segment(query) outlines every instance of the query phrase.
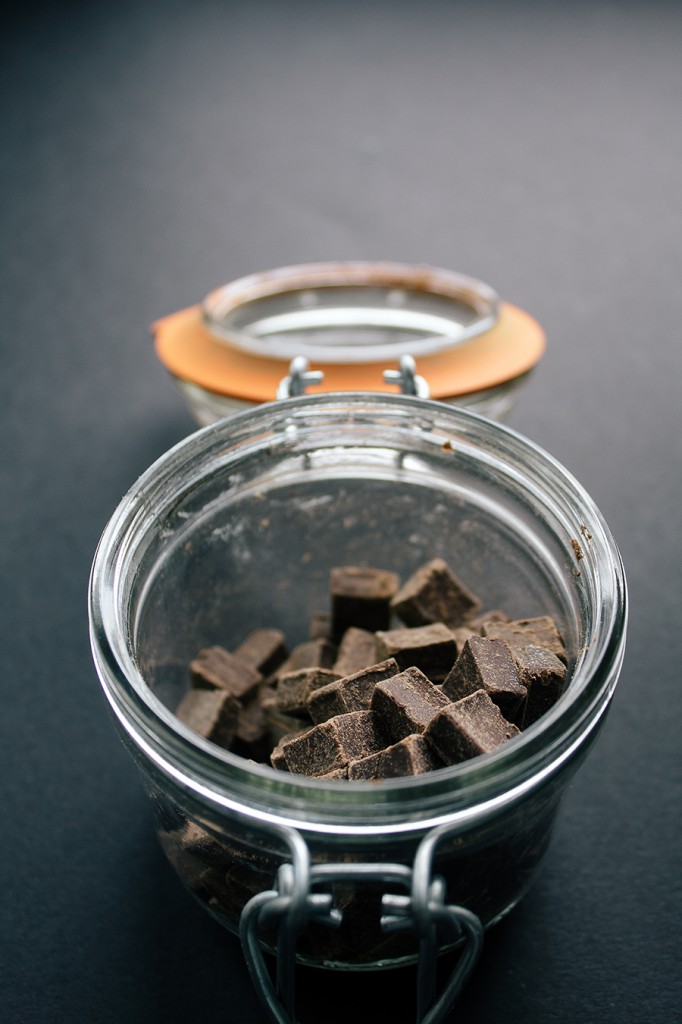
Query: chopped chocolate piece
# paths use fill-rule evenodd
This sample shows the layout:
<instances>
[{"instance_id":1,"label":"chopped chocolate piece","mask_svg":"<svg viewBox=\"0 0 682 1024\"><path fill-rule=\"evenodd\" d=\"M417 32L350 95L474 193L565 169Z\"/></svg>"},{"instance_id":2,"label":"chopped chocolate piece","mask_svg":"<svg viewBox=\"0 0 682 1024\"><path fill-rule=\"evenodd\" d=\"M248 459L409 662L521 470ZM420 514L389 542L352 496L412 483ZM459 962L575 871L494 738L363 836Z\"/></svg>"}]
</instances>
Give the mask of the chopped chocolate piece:
<instances>
[{"instance_id":1,"label":"chopped chocolate piece","mask_svg":"<svg viewBox=\"0 0 682 1024\"><path fill-rule=\"evenodd\" d=\"M336 658L336 646L326 639L321 637L316 639L302 642L293 648L285 662L278 667L277 676L302 669L312 667L331 668Z\"/></svg>"},{"instance_id":2,"label":"chopped chocolate piece","mask_svg":"<svg viewBox=\"0 0 682 1024\"><path fill-rule=\"evenodd\" d=\"M204 865L219 868L224 864L228 847L217 839L210 833L194 822L187 821L185 828L178 837L177 841L181 851L199 859Z\"/></svg>"},{"instance_id":3,"label":"chopped chocolate piece","mask_svg":"<svg viewBox=\"0 0 682 1024\"><path fill-rule=\"evenodd\" d=\"M284 755L283 744L285 737L283 737L275 746L272 750L270 756L270 762L272 767L281 771L289 771L288 766Z\"/></svg>"},{"instance_id":4,"label":"chopped chocolate piece","mask_svg":"<svg viewBox=\"0 0 682 1024\"><path fill-rule=\"evenodd\" d=\"M297 734L311 727L313 723L306 714L295 715L282 713L279 707L275 690L268 688L261 699L263 708L267 721L268 733L271 744L275 744L283 737L289 734Z\"/></svg>"},{"instance_id":5,"label":"chopped chocolate piece","mask_svg":"<svg viewBox=\"0 0 682 1024\"><path fill-rule=\"evenodd\" d=\"M392 601L392 611L408 626L413 627L441 621L450 627L460 626L479 610L480 602L456 577L442 558L435 558L415 571L411 577L404 583Z\"/></svg>"},{"instance_id":6,"label":"chopped chocolate piece","mask_svg":"<svg viewBox=\"0 0 682 1024\"><path fill-rule=\"evenodd\" d=\"M320 611L313 614L310 619L309 628L309 635L311 639L329 639L331 636L331 614L328 612Z\"/></svg>"},{"instance_id":7,"label":"chopped chocolate piece","mask_svg":"<svg viewBox=\"0 0 682 1024\"><path fill-rule=\"evenodd\" d=\"M394 657L400 668L417 667L433 682L442 682L454 664L457 654L455 640L451 631L441 621L424 626L397 629L377 632L377 657L384 659Z\"/></svg>"},{"instance_id":8,"label":"chopped chocolate piece","mask_svg":"<svg viewBox=\"0 0 682 1024\"><path fill-rule=\"evenodd\" d=\"M452 669L442 685L443 693L454 702L480 689L484 689L500 709L506 719L520 726L528 690L519 682L519 672L510 647L504 640L472 636L467 640Z\"/></svg>"},{"instance_id":9,"label":"chopped chocolate piece","mask_svg":"<svg viewBox=\"0 0 682 1024\"><path fill-rule=\"evenodd\" d=\"M288 741L285 735L273 748L270 755L270 763L272 767L280 771L288 772L288 767L284 753L284 743Z\"/></svg>"},{"instance_id":10,"label":"chopped chocolate piece","mask_svg":"<svg viewBox=\"0 0 682 1024\"><path fill-rule=\"evenodd\" d=\"M343 962L356 957L358 947L372 951L367 959L381 962L388 943L389 959L391 941L395 942L395 935L387 937L382 925L382 918L384 913L382 885L370 882L360 884L356 883L331 883L331 890L334 908L342 914L339 924L333 931L319 924L311 923L309 930L316 943L311 948L318 949L320 941L325 941L327 949L334 950L328 959ZM349 863L357 862L357 857L350 856L342 858Z\"/></svg>"},{"instance_id":11,"label":"chopped chocolate piece","mask_svg":"<svg viewBox=\"0 0 682 1024\"><path fill-rule=\"evenodd\" d=\"M562 661L548 649L532 645L514 649L514 654L520 680L529 692L525 706L521 726L525 728L537 720L556 702L562 691L567 670Z\"/></svg>"},{"instance_id":12,"label":"chopped chocolate piece","mask_svg":"<svg viewBox=\"0 0 682 1024\"><path fill-rule=\"evenodd\" d=\"M216 868L206 868L199 881L199 885L194 888L195 894L206 900L207 904L214 912L223 913L228 913L250 898L258 890L251 886L247 886L244 879L237 870L226 871L224 864L222 869Z\"/></svg>"},{"instance_id":13,"label":"chopped chocolate piece","mask_svg":"<svg viewBox=\"0 0 682 1024\"><path fill-rule=\"evenodd\" d=\"M284 640L284 633L277 629L270 629L260 628L251 632L238 647L234 649L233 654L264 676L271 675L287 657L287 651Z\"/></svg>"},{"instance_id":14,"label":"chopped chocolate piece","mask_svg":"<svg viewBox=\"0 0 682 1024\"><path fill-rule=\"evenodd\" d=\"M194 688L205 689L220 689L228 692L238 699L246 699L254 694L262 679L261 674L251 668L243 661L220 646L213 646L201 650L189 666L191 683Z\"/></svg>"},{"instance_id":15,"label":"chopped chocolate piece","mask_svg":"<svg viewBox=\"0 0 682 1024\"><path fill-rule=\"evenodd\" d=\"M288 655L284 633L278 628L253 628L232 652L218 645L201 649L189 665L191 689L177 709L178 717L199 734L241 756L285 770L323 778L379 778L431 770L441 757L453 763L490 748L536 721L559 698L567 679L567 652L555 621L548 615L511 621L504 611L493 608L482 612L479 600L465 588L442 558L434 558L414 572L402 587L395 571L350 565L330 570L330 611L313 613L309 621L310 639L297 644ZM437 739L426 749L424 741L443 734L450 746L445 756L435 754ZM405 625L391 629L394 610ZM348 775L348 762L362 762ZM441 713L455 705L458 709L449 717Z\"/></svg>"},{"instance_id":16,"label":"chopped chocolate piece","mask_svg":"<svg viewBox=\"0 0 682 1024\"><path fill-rule=\"evenodd\" d=\"M315 777L321 780L348 780L348 766L344 765L343 767L333 770Z\"/></svg>"},{"instance_id":17,"label":"chopped chocolate piece","mask_svg":"<svg viewBox=\"0 0 682 1024\"><path fill-rule=\"evenodd\" d=\"M225 690L196 690L188 690L176 710L177 717L198 734L223 747L229 747L236 732L240 705L239 701Z\"/></svg>"},{"instance_id":18,"label":"chopped chocolate piece","mask_svg":"<svg viewBox=\"0 0 682 1024\"><path fill-rule=\"evenodd\" d=\"M369 709L374 688L377 682L384 680L399 673L399 667L395 659L389 659L314 690L307 699L307 710L313 721L319 723L340 714Z\"/></svg>"},{"instance_id":19,"label":"chopped chocolate piece","mask_svg":"<svg viewBox=\"0 0 682 1024\"><path fill-rule=\"evenodd\" d=\"M480 636L480 633L472 628L465 626L452 629L452 633L454 637L458 657L460 655L466 641L473 636Z\"/></svg>"},{"instance_id":20,"label":"chopped chocolate piece","mask_svg":"<svg viewBox=\"0 0 682 1024\"><path fill-rule=\"evenodd\" d=\"M486 623L509 622L509 617L505 612L498 610L490 610L470 620L464 625L452 629L456 644L458 655L460 654L467 639L472 636L479 636L483 635L483 628Z\"/></svg>"},{"instance_id":21,"label":"chopped chocolate piece","mask_svg":"<svg viewBox=\"0 0 682 1024\"><path fill-rule=\"evenodd\" d=\"M483 635L507 641L513 650L521 646L533 645L548 649L565 663L567 659L566 650L560 633L553 619L549 616L538 616L540 617L504 622L486 622L483 628Z\"/></svg>"},{"instance_id":22,"label":"chopped chocolate piece","mask_svg":"<svg viewBox=\"0 0 682 1024\"><path fill-rule=\"evenodd\" d=\"M420 734L411 734L398 742L376 753L350 763L348 767L348 778L369 780L417 775L442 767L443 763L437 755Z\"/></svg>"},{"instance_id":23,"label":"chopped chocolate piece","mask_svg":"<svg viewBox=\"0 0 682 1024\"><path fill-rule=\"evenodd\" d=\"M494 609L482 613L472 619L467 623L468 627L480 634L480 631L488 621L492 623L499 622L509 622L510 618L508 614L502 610Z\"/></svg>"},{"instance_id":24,"label":"chopped chocolate piece","mask_svg":"<svg viewBox=\"0 0 682 1024\"><path fill-rule=\"evenodd\" d=\"M331 670L317 667L312 667L286 673L279 676L275 692L278 709L285 714L300 715L307 715L306 703L309 696L315 689L338 679L339 675Z\"/></svg>"},{"instance_id":25,"label":"chopped chocolate piece","mask_svg":"<svg viewBox=\"0 0 682 1024\"><path fill-rule=\"evenodd\" d=\"M218 864L225 859L224 849L217 843L212 844L214 848L210 849L208 843L202 848L193 849L186 847L177 832L169 833L161 831L157 833L166 857L187 886L194 892L202 891L202 895L208 895L203 888L202 877L206 870L206 860L209 859Z\"/></svg>"},{"instance_id":26,"label":"chopped chocolate piece","mask_svg":"<svg viewBox=\"0 0 682 1024\"><path fill-rule=\"evenodd\" d=\"M391 616L390 602L399 587L399 578L396 573L380 569L348 566L332 569L330 583L333 634L339 638L352 625L372 632L389 627Z\"/></svg>"},{"instance_id":27,"label":"chopped chocolate piece","mask_svg":"<svg viewBox=\"0 0 682 1024\"><path fill-rule=\"evenodd\" d=\"M270 762L273 767L285 771L289 770L284 754L284 748L287 743L304 735L313 727L309 725L307 726L302 726L287 733L282 734L275 746L273 748L270 755Z\"/></svg>"},{"instance_id":28,"label":"chopped chocolate piece","mask_svg":"<svg viewBox=\"0 0 682 1024\"><path fill-rule=\"evenodd\" d=\"M377 641L374 633L355 627L349 627L344 634L340 642L336 660L332 669L341 676L347 676L376 663L376 651Z\"/></svg>"},{"instance_id":29,"label":"chopped chocolate piece","mask_svg":"<svg viewBox=\"0 0 682 1024\"><path fill-rule=\"evenodd\" d=\"M371 706L391 740L395 743L413 733L422 733L436 713L451 702L418 668L410 667L401 673L390 678L376 683L372 697Z\"/></svg>"},{"instance_id":30,"label":"chopped chocolate piece","mask_svg":"<svg viewBox=\"0 0 682 1024\"><path fill-rule=\"evenodd\" d=\"M484 690L480 690L456 702L450 704L435 715L424 733L424 737L446 764L453 764L490 751L520 733L519 729L503 717L498 707Z\"/></svg>"},{"instance_id":31,"label":"chopped chocolate piece","mask_svg":"<svg viewBox=\"0 0 682 1024\"><path fill-rule=\"evenodd\" d=\"M263 693L270 688L263 685L256 696L240 707L235 735L230 748L233 752L243 757L258 761L267 761L272 744L270 739L266 709Z\"/></svg>"},{"instance_id":32,"label":"chopped chocolate piece","mask_svg":"<svg viewBox=\"0 0 682 1024\"><path fill-rule=\"evenodd\" d=\"M378 726L372 711L362 711L337 716L310 729L301 736L280 743L280 750L289 771L314 776L323 775L386 746L386 738Z\"/></svg>"}]
</instances>

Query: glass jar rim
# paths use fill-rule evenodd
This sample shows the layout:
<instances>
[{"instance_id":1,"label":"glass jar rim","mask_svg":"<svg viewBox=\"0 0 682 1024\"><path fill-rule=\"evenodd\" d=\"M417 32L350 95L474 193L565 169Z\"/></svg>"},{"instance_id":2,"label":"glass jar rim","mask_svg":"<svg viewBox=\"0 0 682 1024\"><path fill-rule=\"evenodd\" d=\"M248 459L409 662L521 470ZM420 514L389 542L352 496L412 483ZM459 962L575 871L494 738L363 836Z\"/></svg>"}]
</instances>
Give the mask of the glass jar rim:
<instances>
[{"instance_id":1,"label":"glass jar rim","mask_svg":"<svg viewBox=\"0 0 682 1024\"><path fill-rule=\"evenodd\" d=\"M466 342L490 329L498 318L499 297L489 285L469 276L435 267L389 262L339 261L282 267L249 275L211 291L201 304L205 326L218 340L262 358L290 360L297 356L328 363L353 364L396 360L406 352L416 357L435 354ZM361 341L351 342L355 331L365 329Z\"/></svg>"},{"instance_id":2,"label":"glass jar rim","mask_svg":"<svg viewBox=\"0 0 682 1024\"><path fill-rule=\"evenodd\" d=\"M580 484L553 457L521 434L472 412L409 396L344 392L340 394L313 395L262 405L196 431L156 460L124 496L104 530L93 561L89 594L90 635L93 655L102 686L119 723L138 751L176 784L218 808L278 825L292 825L304 831L363 834L412 832L446 822L478 820L498 813L562 768L587 741L608 706L624 654L627 603L625 578L618 548L599 510ZM227 459L263 429L264 424L313 423L322 416L350 416L353 412L380 418L383 425L389 415L409 429L424 416L474 443L480 456L504 466L543 499L589 520L590 547L600 555L593 560L607 615L561 701L526 732L491 753L427 775L347 785L283 773L232 754L199 737L175 717L145 681L132 650L121 567L134 550L136 535L150 528L146 511L213 458Z\"/></svg>"}]
</instances>

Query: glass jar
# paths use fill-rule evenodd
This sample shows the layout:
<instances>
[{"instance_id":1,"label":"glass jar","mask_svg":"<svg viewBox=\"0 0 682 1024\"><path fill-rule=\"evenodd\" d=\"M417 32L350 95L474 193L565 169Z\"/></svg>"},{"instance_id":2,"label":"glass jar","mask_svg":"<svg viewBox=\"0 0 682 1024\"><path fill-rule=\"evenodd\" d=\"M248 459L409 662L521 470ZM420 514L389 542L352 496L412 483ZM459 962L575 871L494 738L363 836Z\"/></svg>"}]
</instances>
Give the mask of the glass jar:
<instances>
[{"instance_id":1,"label":"glass jar","mask_svg":"<svg viewBox=\"0 0 682 1024\"><path fill-rule=\"evenodd\" d=\"M564 468L529 440L471 412L411 396L344 393L301 397L257 407L198 431L158 460L123 499L104 532L94 561L90 593L91 638L96 667L121 735L139 766L153 802L161 844L185 885L222 924L241 933L247 957L266 1003L277 1020L293 1020L290 964L296 961L333 968L380 968L416 959L427 974L435 952L462 941L466 949L442 1006L452 997L478 953L482 931L504 916L526 893L546 849L562 791L596 736L610 702L623 658L626 621L625 579L616 545L594 502ZM306 639L310 616L326 607L330 569L341 564L393 569L404 577L435 556L442 556L488 608L503 608L513 618L553 615L566 642L570 683L556 705L527 730L489 754L421 776L372 782L324 781L277 771L229 752L194 734L172 713L187 686L187 665L199 648L216 643L233 648L256 625L283 629L290 646ZM276 996L263 965L262 949L277 952L281 992ZM434 1014L432 983L424 973L420 1006Z\"/></svg>"}]
</instances>

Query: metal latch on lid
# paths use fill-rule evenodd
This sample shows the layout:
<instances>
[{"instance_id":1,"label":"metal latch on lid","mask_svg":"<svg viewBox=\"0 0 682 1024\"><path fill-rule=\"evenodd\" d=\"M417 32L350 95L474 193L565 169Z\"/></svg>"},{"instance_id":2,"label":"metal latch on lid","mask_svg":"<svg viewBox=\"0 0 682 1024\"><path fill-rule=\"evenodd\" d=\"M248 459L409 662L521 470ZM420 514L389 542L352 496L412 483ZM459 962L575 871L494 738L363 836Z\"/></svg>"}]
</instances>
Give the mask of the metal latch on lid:
<instances>
[{"instance_id":1,"label":"metal latch on lid","mask_svg":"<svg viewBox=\"0 0 682 1024\"><path fill-rule=\"evenodd\" d=\"M303 356L298 356L291 360L289 367L289 374L281 380L277 390L277 399L285 399L303 395L308 387L322 383L324 376L322 371L309 369L309 360ZM398 385L402 394L415 396L429 399L430 391L427 381L416 373L416 362L410 354L403 354L400 359L398 369L388 369L383 372L384 383Z\"/></svg>"},{"instance_id":2,"label":"metal latch on lid","mask_svg":"<svg viewBox=\"0 0 682 1024\"><path fill-rule=\"evenodd\" d=\"M411 929L418 942L416 1024L437 1024L442 1021L462 990L480 954L483 940L483 926L476 915L464 907L446 903L446 884L440 876L433 876L433 858L437 845L452 833L452 826L440 826L427 833L417 848L412 867L394 863L337 863L311 864L309 850L303 837L294 829L282 827L277 829L292 858L280 867L274 889L257 894L243 908L240 925L241 941L251 976L262 1001L276 1024L295 1024L295 971L297 938L308 924L314 922L333 928L340 925L343 913L333 906L333 896L323 888L339 882L376 882L405 889L404 894L383 893L381 927L385 933ZM436 994L436 968L438 956L443 946L461 945L455 968L441 993ZM273 984L258 938L266 928L276 934L276 971Z\"/></svg>"}]
</instances>

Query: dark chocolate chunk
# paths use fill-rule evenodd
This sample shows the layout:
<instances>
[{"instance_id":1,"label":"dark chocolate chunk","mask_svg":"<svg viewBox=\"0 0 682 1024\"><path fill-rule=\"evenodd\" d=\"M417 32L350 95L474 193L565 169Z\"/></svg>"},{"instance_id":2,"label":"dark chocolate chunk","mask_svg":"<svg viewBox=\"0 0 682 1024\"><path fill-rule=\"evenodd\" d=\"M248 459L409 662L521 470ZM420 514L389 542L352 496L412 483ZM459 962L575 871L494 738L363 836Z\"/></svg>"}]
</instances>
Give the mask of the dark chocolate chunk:
<instances>
[{"instance_id":1,"label":"dark chocolate chunk","mask_svg":"<svg viewBox=\"0 0 682 1024\"><path fill-rule=\"evenodd\" d=\"M347 777L352 780L362 779L371 780L417 775L442 767L443 763L433 750L420 734L412 734L383 750L349 764Z\"/></svg>"},{"instance_id":2,"label":"dark chocolate chunk","mask_svg":"<svg viewBox=\"0 0 682 1024\"><path fill-rule=\"evenodd\" d=\"M160 829L157 834L165 855L175 870L192 891L198 891L201 887L201 879L206 867L203 857L186 848L182 841L182 834L177 831L169 832ZM216 845L217 852L216 859L224 858L224 852Z\"/></svg>"},{"instance_id":3,"label":"dark chocolate chunk","mask_svg":"<svg viewBox=\"0 0 682 1024\"><path fill-rule=\"evenodd\" d=\"M395 659L389 659L314 690L307 699L308 714L314 722L319 723L340 714L369 709L373 692L377 682L387 679L399 673L399 667Z\"/></svg>"},{"instance_id":4,"label":"dark chocolate chunk","mask_svg":"<svg viewBox=\"0 0 682 1024\"><path fill-rule=\"evenodd\" d=\"M473 636L467 640L452 669L442 685L443 693L454 702L480 689L484 689L499 708L506 719L520 726L527 693L526 687L520 683L517 665L509 645L503 640Z\"/></svg>"},{"instance_id":5,"label":"dark chocolate chunk","mask_svg":"<svg viewBox=\"0 0 682 1024\"><path fill-rule=\"evenodd\" d=\"M386 935L381 923L384 914L383 895L386 886L376 882L331 883L331 888L334 908L342 915L339 925L332 930L323 925L312 922L307 930L311 943L311 949L318 951L322 942L327 951L329 960L343 963L357 961L357 948L368 951L364 958L366 962L396 959L396 932ZM357 1010L355 1014L359 1020L377 1017L376 1012L367 1014ZM357 861L357 857L343 857L349 864ZM331 1019L328 1013L318 1019L326 1022Z\"/></svg>"},{"instance_id":6,"label":"dark chocolate chunk","mask_svg":"<svg viewBox=\"0 0 682 1024\"><path fill-rule=\"evenodd\" d=\"M210 690L192 689L185 694L176 710L177 717L198 734L219 745L227 748L231 744L237 728L238 718L241 707L240 702L227 691L215 689Z\"/></svg>"},{"instance_id":7,"label":"dark chocolate chunk","mask_svg":"<svg viewBox=\"0 0 682 1024\"><path fill-rule=\"evenodd\" d=\"M273 748L270 755L270 762L272 767L281 771L289 771L284 752L284 745L290 738L294 738L290 735L284 735Z\"/></svg>"},{"instance_id":8,"label":"dark chocolate chunk","mask_svg":"<svg viewBox=\"0 0 682 1024\"><path fill-rule=\"evenodd\" d=\"M336 658L336 646L323 637L302 642L293 648L285 662L280 665L277 671L276 676L310 667L331 668Z\"/></svg>"},{"instance_id":9,"label":"dark chocolate chunk","mask_svg":"<svg viewBox=\"0 0 682 1024\"><path fill-rule=\"evenodd\" d=\"M314 690L338 679L339 675L331 670L317 667L312 667L286 673L279 676L275 691L278 709L285 714L294 715L307 715L307 699Z\"/></svg>"},{"instance_id":10,"label":"dark chocolate chunk","mask_svg":"<svg viewBox=\"0 0 682 1024\"><path fill-rule=\"evenodd\" d=\"M195 894L206 900L211 910L225 916L232 922L238 921L243 907L251 897L273 887L278 863L260 848L253 854L248 853L242 848L232 848L226 847L226 856L221 866L207 869L202 879L201 890Z\"/></svg>"},{"instance_id":11,"label":"dark chocolate chunk","mask_svg":"<svg viewBox=\"0 0 682 1024\"><path fill-rule=\"evenodd\" d=\"M504 622L486 622L482 629L483 635L493 638L505 640L513 650L519 647L531 645L545 648L549 650L565 663L567 658L564 642L554 620L549 616L541 616L533 618Z\"/></svg>"},{"instance_id":12,"label":"dark chocolate chunk","mask_svg":"<svg viewBox=\"0 0 682 1024\"><path fill-rule=\"evenodd\" d=\"M264 676L271 675L287 657L284 633L277 629L258 628L252 631L233 652L234 655Z\"/></svg>"},{"instance_id":13,"label":"dark chocolate chunk","mask_svg":"<svg viewBox=\"0 0 682 1024\"><path fill-rule=\"evenodd\" d=\"M390 678L376 683L372 697L371 708L394 744L411 734L423 732L435 714L451 702L418 668L412 667Z\"/></svg>"},{"instance_id":14,"label":"dark chocolate chunk","mask_svg":"<svg viewBox=\"0 0 682 1024\"><path fill-rule=\"evenodd\" d=\"M180 851L193 857L202 863L204 870L207 865L216 868L222 867L225 862L226 852L229 848L210 833L192 821L187 821L185 828L176 838L176 842Z\"/></svg>"},{"instance_id":15,"label":"dark chocolate chunk","mask_svg":"<svg viewBox=\"0 0 682 1024\"><path fill-rule=\"evenodd\" d=\"M207 903L213 910L227 915L230 921L237 922L244 903L256 893L272 887L279 862L272 857L262 848L237 846L215 839L212 834L190 821L182 833L175 832L171 835L159 833L159 838L167 856L185 883L199 899Z\"/></svg>"},{"instance_id":16,"label":"dark chocolate chunk","mask_svg":"<svg viewBox=\"0 0 682 1024\"><path fill-rule=\"evenodd\" d=\"M321 780L348 780L348 766L344 765L343 767L332 770L316 777Z\"/></svg>"},{"instance_id":17,"label":"dark chocolate chunk","mask_svg":"<svg viewBox=\"0 0 682 1024\"><path fill-rule=\"evenodd\" d=\"M330 587L333 635L340 637L352 625L371 632L388 628L390 624L391 612L390 604L399 586L399 578L396 573L374 568L349 566L332 569L330 579Z\"/></svg>"},{"instance_id":18,"label":"dark chocolate chunk","mask_svg":"<svg viewBox=\"0 0 682 1024\"><path fill-rule=\"evenodd\" d=\"M483 628L486 623L509 622L509 617L505 612L497 610L490 610L471 619L464 625L452 629L453 635L456 643L458 656L460 654L467 639L472 636L479 636L483 635Z\"/></svg>"},{"instance_id":19,"label":"dark chocolate chunk","mask_svg":"<svg viewBox=\"0 0 682 1024\"><path fill-rule=\"evenodd\" d=\"M228 692L238 699L246 699L255 693L262 680L261 674L251 668L243 661L220 646L212 646L201 650L189 666L192 687L203 689L220 689Z\"/></svg>"},{"instance_id":20,"label":"dark chocolate chunk","mask_svg":"<svg viewBox=\"0 0 682 1024\"><path fill-rule=\"evenodd\" d=\"M232 752L246 758L258 761L268 761L272 745L265 702L263 694L270 689L263 684L256 695L240 707L235 734L230 748Z\"/></svg>"},{"instance_id":21,"label":"dark chocolate chunk","mask_svg":"<svg viewBox=\"0 0 682 1024\"><path fill-rule=\"evenodd\" d=\"M435 715L424 733L424 737L445 764L453 764L493 750L500 745L520 733L518 728L503 717L498 707L484 690L478 691L444 708Z\"/></svg>"},{"instance_id":22,"label":"dark chocolate chunk","mask_svg":"<svg viewBox=\"0 0 682 1024\"><path fill-rule=\"evenodd\" d=\"M468 627L480 634L481 629L489 622L509 622L510 618L508 614L502 610L497 609L493 609L481 613L466 623Z\"/></svg>"},{"instance_id":23,"label":"dark chocolate chunk","mask_svg":"<svg viewBox=\"0 0 682 1024\"><path fill-rule=\"evenodd\" d=\"M273 748L270 755L270 762L272 767L281 771L289 771L284 752L284 743L287 742L287 737L283 737Z\"/></svg>"},{"instance_id":24,"label":"dark chocolate chunk","mask_svg":"<svg viewBox=\"0 0 682 1024\"><path fill-rule=\"evenodd\" d=\"M392 609L402 622L412 627L441 621L451 628L462 625L480 609L480 602L457 578L442 558L435 558L415 571L411 577L402 585L392 602Z\"/></svg>"},{"instance_id":25,"label":"dark chocolate chunk","mask_svg":"<svg viewBox=\"0 0 682 1024\"><path fill-rule=\"evenodd\" d=\"M337 716L313 727L303 734L280 744L280 750L289 771L312 776L325 775L386 746L386 739L371 711L362 711Z\"/></svg>"},{"instance_id":26,"label":"dark chocolate chunk","mask_svg":"<svg viewBox=\"0 0 682 1024\"><path fill-rule=\"evenodd\" d=\"M285 746L292 740L297 739L310 731L313 726L309 724L307 725L301 725L297 728L293 729L289 732L281 734L270 755L270 762L273 767L285 771L289 770L284 753Z\"/></svg>"},{"instance_id":27,"label":"dark chocolate chunk","mask_svg":"<svg viewBox=\"0 0 682 1024\"><path fill-rule=\"evenodd\" d=\"M454 637L450 629L440 622L423 626L397 629L377 632L377 657L384 659L394 657L400 668L417 667L433 682L442 682L452 667L457 656L457 651Z\"/></svg>"},{"instance_id":28,"label":"dark chocolate chunk","mask_svg":"<svg viewBox=\"0 0 682 1024\"><path fill-rule=\"evenodd\" d=\"M533 723L555 704L562 691L567 672L566 667L560 659L548 649L532 645L514 649L514 654L520 680L528 691L521 727L525 728Z\"/></svg>"},{"instance_id":29,"label":"dark chocolate chunk","mask_svg":"<svg viewBox=\"0 0 682 1024\"><path fill-rule=\"evenodd\" d=\"M207 868L203 873L199 881L199 885L193 889L196 895L204 899L212 911L220 914L233 913L245 902L258 891L253 885L247 886L244 878L238 869L232 868L229 872L222 868Z\"/></svg>"},{"instance_id":30,"label":"dark chocolate chunk","mask_svg":"<svg viewBox=\"0 0 682 1024\"><path fill-rule=\"evenodd\" d=\"M306 714L286 714L281 711L278 704L276 692L271 688L265 688L261 701L267 722L268 734L271 744L275 744L283 737L289 734L295 734L312 727L312 722Z\"/></svg>"},{"instance_id":31,"label":"dark chocolate chunk","mask_svg":"<svg viewBox=\"0 0 682 1024\"><path fill-rule=\"evenodd\" d=\"M377 641L374 633L355 627L349 627L344 634L339 645L336 659L332 669L341 676L348 676L376 663L376 651Z\"/></svg>"},{"instance_id":32,"label":"dark chocolate chunk","mask_svg":"<svg viewBox=\"0 0 682 1024\"><path fill-rule=\"evenodd\" d=\"M473 636L480 636L480 634L477 630L465 626L452 628L452 633L455 640L457 655L461 654L464 645L469 638Z\"/></svg>"},{"instance_id":33,"label":"dark chocolate chunk","mask_svg":"<svg viewBox=\"0 0 682 1024\"><path fill-rule=\"evenodd\" d=\"M312 614L310 618L309 627L309 633L310 639L330 639L332 634L331 619L331 614L325 611L321 611Z\"/></svg>"},{"instance_id":34,"label":"dark chocolate chunk","mask_svg":"<svg viewBox=\"0 0 682 1024\"><path fill-rule=\"evenodd\" d=\"M178 717L198 733L247 759L269 762L279 769L328 778L348 778L348 763L364 762L350 777L381 778L430 770L443 759L462 760L491 748L537 720L560 697L567 675L565 645L554 620L548 615L511 621L503 610L480 611L480 601L463 586L442 558L435 558L417 570L401 588L398 574L382 569L342 565L330 573L331 610L310 616L310 640L296 645L287 656L284 633L276 628L254 628L232 652L218 645L200 650L190 665L191 691L177 709ZM435 740L425 753L424 740L443 734L449 744L447 756L436 754ZM393 611L406 625L390 629ZM441 713L456 705L457 710L448 717Z\"/></svg>"}]
</instances>

